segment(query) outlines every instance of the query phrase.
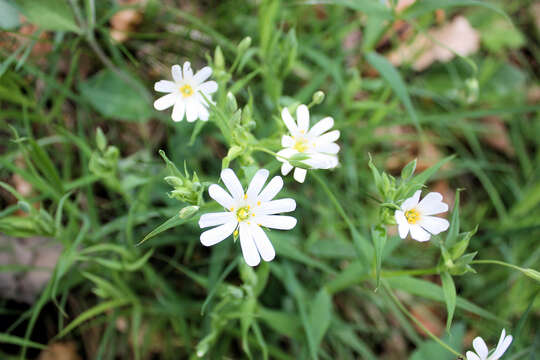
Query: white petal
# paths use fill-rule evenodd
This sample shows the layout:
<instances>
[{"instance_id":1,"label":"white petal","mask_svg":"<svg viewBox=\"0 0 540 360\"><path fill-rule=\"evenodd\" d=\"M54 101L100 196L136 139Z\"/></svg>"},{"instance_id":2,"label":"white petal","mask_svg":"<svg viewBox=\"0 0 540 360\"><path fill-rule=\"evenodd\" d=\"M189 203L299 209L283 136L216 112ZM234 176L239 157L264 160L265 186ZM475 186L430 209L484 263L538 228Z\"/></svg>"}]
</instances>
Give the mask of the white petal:
<instances>
[{"instance_id":1,"label":"white petal","mask_svg":"<svg viewBox=\"0 0 540 360\"><path fill-rule=\"evenodd\" d=\"M265 169L261 169L256 172L251 181L246 192L247 196L249 200L254 199L256 199L264 185L269 175L269 171Z\"/></svg>"},{"instance_id":2,"label":"white petal","mask_svg":"<svg viewBox=\"0 0 540 360\"><path fill-rule=\"evenodd\" d=\"M276 254L274 248L267 235L261 227L255 224L251 224L250 227L251 233L255 242L257 248L263 260L268 262L274 259Z\"/></svg>"},{"instance_id":3,"label":"white petal","mask_svg":"<svg viewBox=\"0 0 540 360\"><path fill-rule=\"evenodd\" d=\"M264 202L272 200L279 192L282 189L283 185L283 179L279 176L275 176L275 177L271 179L271 180L258 196L258 200L262 202Z\"/></svg>"},{"instance_id":4,"label":"white petal","mask_svg":"<svg viewBox=\"0 0 540 360\"><path fill-rule=\"evenodd\" d=\"M208 81L203 83L198 86L197 90L202 92L206 95L207 94L211 94L217 91L218 90L218 86L217 82L213 81Z\"/></svg>"},{"instance_id":5,"label":"white petal","mask_svg":"<svg viewBox=\"0 0 540 360\"><path fill-rule=\"evenodd\" d=\"M294 168L290 163L286 162L284 162L281 167L281 172L283 176L285 176Z\"/></svg>"},{"instance_id":6,"label":"white petal","mask_svg":"<svg viewBox=\"0 0 540 360\"><path fill-rule=\"evenodd\" d=\"M281 116L282 114L282 119L284 122L286 126L289 131L293 136L297 134L298 130L297 126L288 109L285 107L282 111Z\"/></svg>"},{"instance_id":7,"label":"white petal","mask_svg":"<svg viewBox=\"0 0 540 360\"><path fill-rule=\"evenodd\" d=\"M204 67L196 73L193 77L193 81L195 85L201 84L202 83L211 76L212 72L212 70L210 67L206 66L207 67Z\"/></svg>"},{"instance_id":8,"label":"white petal","mask_svg":"<svg viewBox=\"0 0 540 360\"><path fill-rule=\"evenodd\" d=\"M285 198L287 199L282 199L270 201L261 203L261 205L255 207L256 214L266 215L277 214L285 212L289 212L295 210L296 206L295 200L290 198Z\"/></svg>"},{"instance_id":9,"label":"white petal","mask_svg":"<svg viewBox=\"0 0 540 360\"><path fill-rule=\"evenodd\" d=\"M185 109L185 105L184 101L181 100L183 99L178 99L175 104L173 108L172 115L172 120L176 122L182 121L184 117Z\"/></svg>"},{"instance_id":10,"label":"white petal","mask_svg":"<svg viewBox=\"0 0 540 360\"><path fill-rule=\"evenodd\" d=\"M314 139L315 143L318 144L329 143L334 142L339 139L340 135L340 131L338 130L333 130Z\"/></svg>"},{"instance_id":11,"label":"white petal","mask_svg":"<svg viewBox=\"0 0 540 360\"><path fill-rule=\"evenodd\" d=\"M308 159L301 161L305 164L314 169L328 169L336 167L339 163L337 156L333 155L328 155L320 153L310 153Z\"/></svg>"},{"instance_id":12,"label":"white petal","mask_svg":"<svg viewBox=\"0 0 540 360\"><path fill-rule=\"evenodd\" d=\"M422 190L417 190L413 196L405 200L401 206L401 208L404 212L405 211L409 210L415 207L418 203L420 197L421 191Z\"/></svg>"},{"instance_id":13,"label":"white petal","mask_svg":"<svg viewBox=\"0 0 540 360\"><path fill-rule=\"evenodd\" d=\"M285 147L290 147L294 146L295 142L293 138L291 136L287 135L283 135L281 141L282 146Z\"/></svg>"},{"instance_id":14,"label":"white petal","mask_svg":"<svg viewBox=\"0 0 540 360\"><path fill-rule=\"evenodd\" d=\"M322 144L316 144L315 148L318 152L322 153L331 154L336 154L340 151L340 146L338 144L334 143L324 143Z\"/></svg>"},{"instance_id":15,"label":"white petal","mask_svg":"<svg viewBox=\"0 0 540 360\"><path fill-rule=\"evenodd\" d=\"M305 181L306 173L307 175L307 171L306 169L298 168L299 167L295 168L293 176L296 181L302 183Z\"/></svg>"},{"instance_id":16,"label":"white petal","mask_svg":"<svg viewBox=\"0 0 540 360\"><path fill-rule=\"evenodd\" d=\"M448 211L448 205L442 202L443 197L440 193L436 192L429 192L418 204L418 209L422 215L432 215L442 213Z\"/></svg>"},{"instance_id":17,"label":"white petal","mask_svg":"<svg viewBox=\"0 0 540 360\"><path fill-rule=\"evenodd\" d=\"M511 335L505 336L505 329L503 329L496 350L489 356L488 360L498 360L506 351L512 342L513 341L513 337Z\"/></svg>"},{"instance_id":18,"label":"white petal","mask_svg":"<svg viewBox=\"0 0 540 360\"><path fill-rule=\"evenodd\" d=\"M473 341L473 347L481 359L486 359L488 354L488 349L484 341L481 337L476 337Z\"/></svg>"},{"instance_id":19,"label":"white petal","mask_svg":"<svg viewBox=\"0 0 540 360\"><path fill-rule=\"evenodd\" d=\"M204 232L200 235L200 239L201 243L205 246L211 246L218 243L226 238L232 234L236 227L238 223L235 219L234 221L230 222L224 224Z\"/></svg>"},{"instance_id":20,"label":"white petal","mask_svg":"<svg viewBox=\"0 0 540 360\"><path fill-rule=\"evenodd\" d=\"M398 225L398 229L399 235L401 239L405 239L409 231L409 224L406 219L403 212L399 210L397 210L394 215L397 223Z\"/></svg>"},{"instance_id":21,"label":"white petal","mask_svg":"<svg viewBox=\"0 0 540 360\"><path fill-rule=\"evenodd\" d=\"M188 62L186 61L183 65L183 76L184 80L189 81L191 80L193 76L193 72L191 68L190 62Z\"/></svg>"},{"instance_id":22,"label":"white petal","mask_svg":"<svg viewBox=\"0 0 540 360\"><path fill-rule=\"evenodd\" d=\"M159 92L168 93L174 92L178 89L175 83L171 81L165 80L161 80L157 82L156 82L154 86L154 90Z\"/></svg>"},{"instance_id":23,"label":"white petal","mask_svg":"<svg viewBox=\"0 0 540 360\"><path fill-rule=\"evenodd\" d=\"M435 235L447 230L449 227L449 222L445 219L437 217L431 216L424 216L422 215L418 224L423 228L432 234Z\"/></svg>"},{"instance_id":24,"label":"white petal","mask_svg":"<svg viewBox=\"0 0 540 360\"><path fill-rule=\"evenodd\" d=\"M235 200L238 201L242 200L244 197L244 193L243 188L239 180L233 170L229 168L221 170L221 178L229 191Z\"/></svg>"},{"instance_id":25,"label":"white petal","mask_svg":"<svg viewBox=\"0 0 540 360\"><path fill-rule=\"evenodd\" d=\"M182 81L182 74L181 67L178 65L173 65L171 69L171 73L174 80L177 83Z\"/></svg>"},{"instance_id":26,"label":"white petal","mask_svg":"<svg viewBox=\"0 0 540 360\"><path fill-rule=\"evenodd\" d=\"M264 215L256 217L255 221L260 225L269 228L283 230L288 230L292 229L296 225L297 221L294 217L289 216L275 215Z\"/></svg>"},{"instance_id":27,"label":"white petal","mask_svg":"<svg viewBox=\"0 0 540 360\"><path fill-rule=\"evenodd\" d=\"M279 156L276 157L278 161L283 161L281 162L287 161L284 159L287 159L294 155L298 153L298 151L292 148L286 148L277 152L277 155Z\"/></svg>"},{"instance_id":28,"label":"white petal","mask_svg":"<svg viewBox=\"0 0 540 360\"><path fill-rule=\"evenodd\" d=\"M178 98L178 94L174 93L170 93L157 99L153 104L155 109L161 111L173 106Z\"/></svg>"},{"instance_id":29,"label":"white petal","mask_svg":"<svg viewBox=\"0 0 540 360\"><path fill-rule=\"evenodd\" d=\"M234 222L236 218L234 213L230 212L218 212L216 213L210 213L204 214L200 217L199 222L199 226L202 228L224 224L228 222Z\"/></svg>"},{"instance_id":30,"label":"white petal","mask_svg":"<svg viewBox=\"0 0 540 360\"><path fill-rule=\"evenodd\" d=\"M470 351L467 351L466 355L467 359L468 360L483 360L481 359L474 353Z\"/></svg>"},{"instance_id":31,"label":"white petal","mask_svg":"<svg viewBox=\"0 0 540 360\"><path fill-rule=\"evenodd\" d=\"M198 116L200 120L204 121L208 121L209 115L209 113L206 107L201 104L199 104L198 111Z\"/></svg>"},{"instance_id":32,"label":"white petal","mask_svg":"<svg viewBox=\"0 0 540 360\"><path fill-rule=\"evenodd\" d=\"M428 241L430 239L431 235L427 232L419 225L414 224L416 225L410 225L409 227L411 235L411 237L415 240L422 242Z\"/></svg>"},{"instance_id":33,"label":"white petal","mask_svg":"<svg viewBox=\"0 0 540 360\"><path fill-rule=\"evenodd\" d=\"M241 223L239 227L239 234L241 247L244 259L247 265L252 266L257 266L260 262L260 256L254 241L251 231L246 223Z\"/></svg>"},{"instance_id":34,"label":"white petal","mask_svg":"<svg viewBox=\"0 0 540 360\"><path fill-rule=\"evenodd\" d=\"M186 103L186 117L188 122L194 122L198 117L198 111L199 107L198 106L198 102L194 101L190 101Z\"/></svg>"},{"instance_id":35,"label":"white petal","mask_svg":"<svg viewBox=\"0 0 540 360\"><path fill-rule=\"evenodd\" d=\"M237 209L234 209L236 203L230 195L220 186L216 184L209 185L208 192L210 196L210 197L220 204L222 206L227 209L231 211L235 210Z\"/></svg>"},{"instance_id":36,"label":"white petal","mask_svg":"<svg viewBox=\"0 0 540 360\"><path fill-rule=\"evenodd\" d=\"M308 134L313 137L317 137L332 128L334 124L334 122L333 118L329 117L325 117L314 125L309 131Z\"/></svg>"},{"instance_id":37,"label":"white petal","mask_svg":"<svg viewBox=\"0 0 540 360\"><path fill-rule=\"evenodd\" d=\"M298 106L296 114L297 115L298 131L303 134L307 134L309 127L309 111L306 105L303 104Z\"/></svg>"}]
</instances>

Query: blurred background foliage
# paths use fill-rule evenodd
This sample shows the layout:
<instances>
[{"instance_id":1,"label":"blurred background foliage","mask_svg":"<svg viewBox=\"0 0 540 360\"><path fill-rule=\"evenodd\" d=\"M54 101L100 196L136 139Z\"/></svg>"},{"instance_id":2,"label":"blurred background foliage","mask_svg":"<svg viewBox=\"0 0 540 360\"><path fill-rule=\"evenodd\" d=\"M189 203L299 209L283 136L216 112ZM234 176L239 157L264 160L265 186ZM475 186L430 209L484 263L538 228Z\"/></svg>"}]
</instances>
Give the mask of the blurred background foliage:
<instances>
[{"instance_id":1,"label":"blurred background foliage","mask_svg":"<svg viewBox=\"0 0 540 360\"><path fill-rule=\"evenodd\" d=\"M356 359L453 359L457 358L427 336L425 328L462 354L478 334L494 345L503 326L516 337L507 359L535 359L540 350L540 300L538 283L509 268L479 263L473 266L477 273L453 277L458 295L451 331L445 331L447 297L436 269L441 253L436 241L427 244L400 240L392 226L382 257L382 286L375 290L374 263L360 260L353 241L371 242L371 227L377 224L379 198L368 164L370 153L377 168L398 177L404 165L416 158L418 173L455 154L429 181L428 190L441 192L450 205L461 188L460 231L479 230L471 239L468 252L478 252L476 259L495 259L526 268L540 268L540 199L540 2L529 0L504 1L440 0L381 1L189 0L0 0L0 247L0 358L58 359L178 359L189 358ZM200 246L197 218L189 207L180 218L177 213L189 203L166 195L172 188L162 179L169 174L157 151L161 148L179 169L188 169L186 178L202 186L217 181L223 158L248 175L256 165L276 172L279 165L273 158L250 147L254 144L276 150L283 127L278 114L282 106L310 102L318 89L326 94L324 102L311 108L313 119L332 116L341 132L340 167L334 171L310 173L304 186L287 179L284 194L296 198L298 226L290 232L270 232L278 257L252 270L243 264L238 245L229 239L210 249ZM170 77L170 66L189 60L196 70L210 63L220 87L216 100L232 120L240 107L245 117L237 123L238 134L220 133L219 123L172 123L169 113L153 111L153 82Z\"/></svg>"}]
</instances>

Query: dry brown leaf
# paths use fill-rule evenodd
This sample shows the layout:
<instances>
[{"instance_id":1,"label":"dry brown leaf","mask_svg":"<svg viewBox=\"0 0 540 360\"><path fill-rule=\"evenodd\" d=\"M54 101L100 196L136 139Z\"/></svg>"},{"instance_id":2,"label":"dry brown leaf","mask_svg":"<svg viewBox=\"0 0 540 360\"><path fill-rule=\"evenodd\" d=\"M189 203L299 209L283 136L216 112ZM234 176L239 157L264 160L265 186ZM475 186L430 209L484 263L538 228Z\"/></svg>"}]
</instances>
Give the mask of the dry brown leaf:
<instances>
[{"instance_id":1,"label":"dry brown leaf","mask_svg":"<svg viewBox=\"0 0 540 360\"><path fill-rule=\"evenodd\" d=\"M396 66L406 63L413 62L413 68L419 72L427 68L436 61L447 62L455 57L454 52L462 56L466 56L476 52L479 48L480 42L480 37L477 31L473 28L465 17L461 16L457 16L450 22L437 29L432 29L427 33L430 35L418 34L411 44L402 44L399 48L388 55L388 59Z\"/></svg>"},{"instance_id":2,"label":"dry brown leaf","mask_svg":"<svg viewBox=\"0 0 540 360\"><path fill-rule=\"evenodd\" d=\"M436 315L435 309L429 306L422 304L417 304L411 307L411 314L426 328L435 335L439 337L443 334L444 330L444 325L442 319ZM417 331L425 337L429 336L424 332L424 330L415 324Z\"/></svg>"},{"instance_id":3,"label":"dry brown leaf","mask_svg":"<svg viewBox=\"0 0 540 360\"><path fill-rule=\"evenodd\" d=\"M77 352L77 345L73 342L68 342L64 343L57 343L51 344L39 354L38 360L81 360L81 358Z\"/></svg>"},{"instance_id":4,"label":"dry brown leaf","mask_svg":"<svg viewBox=\"0 0 540 360\"><path fill-rule=\"evenodd\" d=\"M495 116L490 116L482 119L486 131L482 136L483 141L492 147L502 152L511 157L515 155L515 150L508 135L508 131L505 124L499 117Z\"/></svg>"},{"instance_id":5,"label":"dry brown leaf","mask_svg":"<svg viewBox=\"0 0 540 360\"><path fill-rule=\"evenodd\" d=\"M113 39L118 42L123 42L127 40L129 36L129 32L133 30L136 26L142 22L143 16L141 12L135 9L126 9L118 12L113 15L110 20L111 27L110 34Z\"/></svg>"},{"instance_id":6,"label":"dry brown leaf","mask_svg":"<svg viewBox=\"0 0 540 360\"><path fill-rule=\"evenodd\" d=\"M46 238L36 237L24 239L0 236L0 247L6 250L0 252L0 266L28 266L36 269L24 272L0 272L0 292L3 297L13 299L20 302L33 303L36 297L49 280L62 250L61 245L56 244L53 240Z\"/></svg>"}]
</instances>

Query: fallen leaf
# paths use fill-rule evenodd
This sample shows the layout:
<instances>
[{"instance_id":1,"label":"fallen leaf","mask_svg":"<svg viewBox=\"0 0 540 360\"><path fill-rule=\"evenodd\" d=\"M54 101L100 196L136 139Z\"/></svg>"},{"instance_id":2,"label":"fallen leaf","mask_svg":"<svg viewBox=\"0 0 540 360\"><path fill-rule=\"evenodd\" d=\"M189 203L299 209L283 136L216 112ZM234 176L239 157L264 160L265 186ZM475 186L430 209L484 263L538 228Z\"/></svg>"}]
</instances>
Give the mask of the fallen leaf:
<instances>
[{"instance_id":1,"label":"fallen leaf","mask_svg":"<svg viewBox=\"0 0 540 360\"><path fill-rule=\"evenodd\" d=\"M482 140L493 148L494 148L502 152L511 157L515 155L515 150L508 135L508 131L505 124L499 117L495 116L491 116L483 119L482 118L482 122L486 131L482 136Z\"/></svg>"},{"instance_id":2,"label":"fallen leaf","mask_svg":"<svg viewBox=\"0 0 540 360\"><path fill-rule=\"evenodd\" d=\"M68 342L64 343L55 343L51 344L39 354L38 360L81 360L81 358L77 352L77 345L73 342Z\"/></svg>"},{"instance_id":3,"label":"fallen leaf","mask_svg":"<svg viewBox=\"0 0 540 360\"><path fill-rule=\"evenodd\" d=\"M398 66L404 63L408 63L413 62L413 68L419 72L427 68L436 61L447 62L455 57L454 52L462 56L466 56L478 51L480 42L480 37L477 31L473 28L465 17L461 16L457 16L450 22L444 25L439 28L430 30L427 35L420 33L416 37L410 44L404 44L399 47L388 55L389 61Z\"/></svg>"},{"instance_id":4,"label":"fallen leaf","mask_svg":"<svg viewBox=\"0 0 540 360\"><path fill-rule=\"evenodd\" d=\"M141 12L135 9L126 9L118 12L113 15L110 20L111 27L110 34L113 39L118 42L123 42L127 40L129 36L129 32L133 30L136 26L142 22L143 17Z\"/></svg>"},{"instance_id":5,"label":"fallen leaf","mask_svg":"<svg viewBox=\"0 0 540 360\"><path fill-rule=\"evenodd\" d=\"M441 318L437 316L436 312L434 308L423 304L417 304L412 306L411 310L411 314L427 329L434 334L439 337L444 333L445 326ZM415 324L414 324L417 329L419 333L426 337L429 336L424 331L424 330Z\"/></svg>"}]
</instances>

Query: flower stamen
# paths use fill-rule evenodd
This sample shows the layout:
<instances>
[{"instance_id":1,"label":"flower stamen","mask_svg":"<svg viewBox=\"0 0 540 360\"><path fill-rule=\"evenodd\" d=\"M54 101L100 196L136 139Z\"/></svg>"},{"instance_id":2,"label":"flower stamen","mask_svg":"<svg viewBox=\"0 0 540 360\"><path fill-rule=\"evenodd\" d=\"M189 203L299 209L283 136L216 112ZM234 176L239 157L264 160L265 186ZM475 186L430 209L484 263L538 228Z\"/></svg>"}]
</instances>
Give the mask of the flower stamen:
<instances>
[{"instance_id":1,"label":"flower stamen","mask_svg":"<svg viewBox=\"0 0 540 360\"><path fill-rule=\"evenodd\" d=\"M184 84L186 85L181 86L179 90L184 98L191 97L189 96L193 95L193 88L188 84Z\"/></svg>"},{"instance_id":2,"label":"flower stamen","mask_svg":"<svg viewBox=\"0 0 540 360\"><path fill-rule=\"evenodd\" d=\"M308 141L304 138L298 138L295 143L293 147L296 150L301 153L305 152L308 148Z\"/></svg>"},{"instance_id":3,"label":"flower stamen","mask_svg":"<svg viewBox=\"0 0 540 360\"><path fill-rule=\"evenodd\" d=\"M407 222L410 224L416 224L420 219L420 213L415 209L411 209L405 212L405 217L407 218Z\"/></svg>"},{"instance_id":4,"label":"flower stamen","mask_svg":"<svg viewBox=\"0 0 540 360\"><path fill-rule=\"evenodd\" d=\"M249 206L245 206L238 209L236 213L237 219L240 222L244 221L249 218L250 214L249 210Z\"/></svg>"}]
</instances>

